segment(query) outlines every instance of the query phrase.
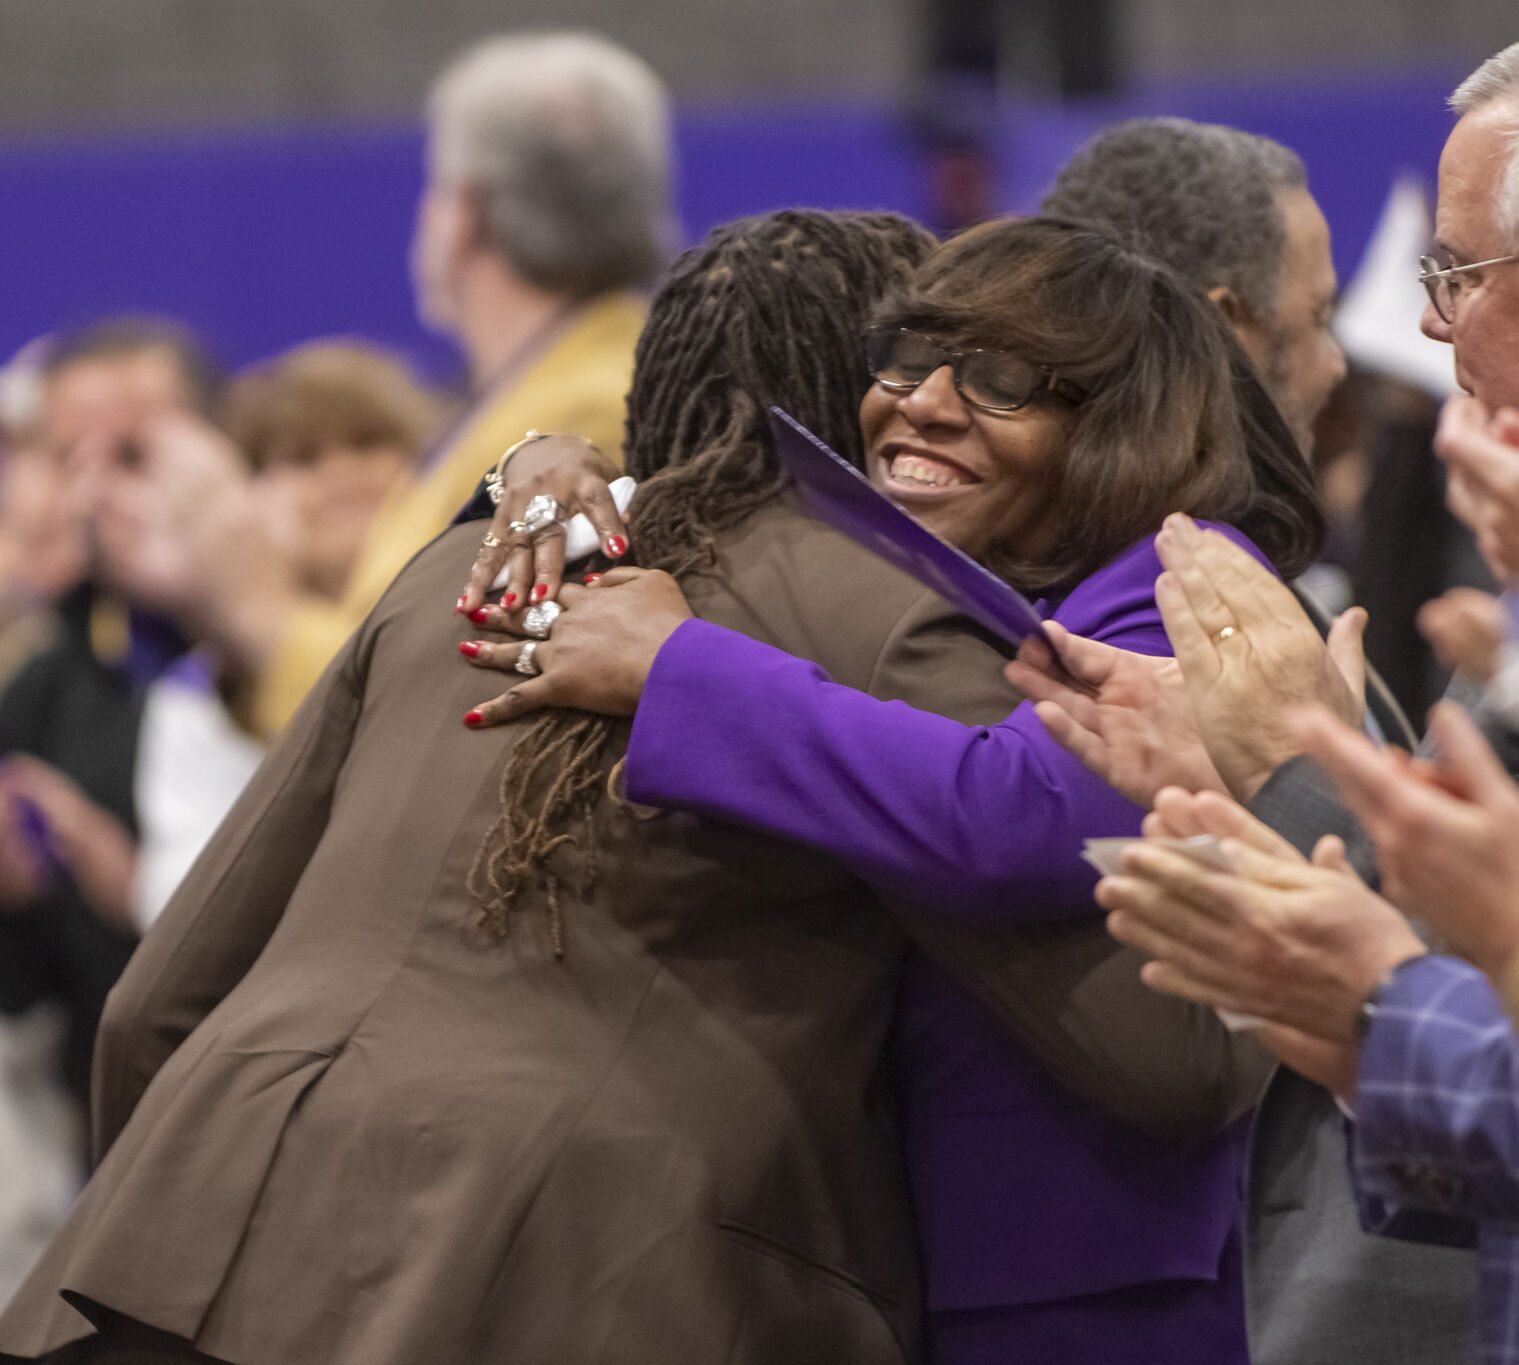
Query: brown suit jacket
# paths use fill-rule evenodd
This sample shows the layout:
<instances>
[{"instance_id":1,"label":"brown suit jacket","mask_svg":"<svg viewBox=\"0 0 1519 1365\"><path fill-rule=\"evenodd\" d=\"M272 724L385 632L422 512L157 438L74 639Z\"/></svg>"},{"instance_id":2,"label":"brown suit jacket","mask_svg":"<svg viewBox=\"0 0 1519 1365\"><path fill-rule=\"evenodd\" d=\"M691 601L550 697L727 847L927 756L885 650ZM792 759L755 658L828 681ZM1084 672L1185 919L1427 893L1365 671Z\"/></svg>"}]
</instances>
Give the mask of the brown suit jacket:
<instances>
[{"instance_id":1,"label":"brown suit jacket","mask_svg":"<svg viewBox=\"0 0 1519 1365\"><path fill-rule=\"evenodd\" d=\"M477 546L478 526L448 531L413 560L332 666L149 935L111 999L97 1051L97 1145L105 1157L69 1224L0 1321L0 1350L32 1357L88 1333L95 1303L179 1335L235 1365L426 1365L445 1363L902 1362L915 1354L917 1285L894 1144L875 1085L876 1066L906 935L861 885L825 858L760 836L674 814L639 823L607 801L599 811L600 880L565 909L566 958L554 961L542 906L522 905L505 944L478 930L465 876L496 809L500 770L523 727L474 734L458 721L484 690L454 651L468 626L447 605ZM999 720L1014 704L994 648L930 594L822 527L774 506L725 537L717 569L691 587L698 613L819 661L837 681L975 721ZM1031 995L1020 1010L1044 1020L1062 1007Z\"/></svg>"}]
</instances>

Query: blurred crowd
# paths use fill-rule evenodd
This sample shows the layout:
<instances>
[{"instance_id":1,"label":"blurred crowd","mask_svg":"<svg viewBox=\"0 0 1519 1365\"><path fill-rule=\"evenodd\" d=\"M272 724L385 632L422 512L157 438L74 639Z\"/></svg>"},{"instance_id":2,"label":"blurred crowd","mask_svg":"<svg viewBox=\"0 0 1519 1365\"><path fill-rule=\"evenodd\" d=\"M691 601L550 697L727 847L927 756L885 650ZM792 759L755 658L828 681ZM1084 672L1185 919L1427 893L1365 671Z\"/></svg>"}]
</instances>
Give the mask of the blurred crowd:
<instances>
[{"instance_id":1,"label":"blurred crowd","mask_svg":"<svg viewBox=\"0 0 1519 1365\"><path fill-rule=\"evenodd\" d=\"M306 344L227 381L191 334L160 318L117 318L30 347L8 370L0 503L4 556L3 691L0 695L0 898L7 1076L16 1075L16 1146L49 1177L18 1182L35 1197L31 1221L6 1228L44 1236L77 1187L91 1040L105 995L145 930L260 761L265 739L249 720L249 664L214 623L217 594L250 591L277 575L288 592L339 601L366 530L384 500L412 471L437 421L437 403L398 360L362 343L338 340ZM22 1261L9 1238L1 1262L13 1277ZM38 1121L51 1125L44 1141L23 1138Z\"/></svg>"},{"instance_id":2,"label":"blurred crowd","mask_svg":"<svg viewBox=\"0 0 1519 1365\"><path fill-rule=\"evenodd\" d=\"M432 393L400 358L355 338L319 338L229 376L191 332L170 318L121 316L34 340L0 371L0 1305L8 1299L64 1220L87 1174L91 1049L106 999L134 950L331 659L403 567L467 505L482 474L530 429L575 433L614 457L624 442L622 402L647 299L673 249L668 98L644 63L595 37L545 35L490 40L444 71L428 103L428 172L410 265L420 313L460 347L469 377L465 394ZM1451 678L1480 694L1512 661L1512 539L1475 471L1447 502L1446 471L1434 449L1442 402L1454 389L1445 342L1416 336L1425 297L1414 276L1431 229L1417 186L1399 186L1338 318L1327 228L1292 152L1232 130L1154 118L1104 133L1060 174L1043 212L1144 229L1173 248L1167 262L1220 306L1314 470L1331 529L1323 556L1288 597L1329 633L1335 657L1364 628L1371 733L1407 748ZM1452 1359L1471 1327L1471 1265L1356 1248L1304 1229L1310 1214L1354 1222L1341 1134L1344 1054L1325 1061L1299 1038L1277 1042L1302 1075L1275 1080L1258 1136L1251 1302L1259 1361L1331 1359L1348 1283L1419 1284L1409 1304L1440 1345L1393 1359ZM1164 766L1125 787L1118 741L1084 699L1047 686L1040 717L1126 794L1161 809L1150 830L1166 838L1235 837L1285 865L1290 852L1231 815L1158 795L1177 774ZM1182 899L1202 897L1173 864L1135 864L1103 893L1135 941L1161 956L1187 932L1133 925L1168 913L1139 886L1142 870ZM1232 1008L1270 1009L1238 982L1177 969L1168 984ZM549 594L549 569L528 551L500 607L536 605ZM1206 721L1196 722L1213 764L1200 784L1252 798L1261 786L1236 777ZM1497 780L1450 732L1448 787L1468 795ZM1446 452L1512 435L1457 407L1446 419ZM1373 761L1324 730L1298 742L1339 773ZM1270 1183L1289 1167L1298 1180L1292 1227L1270 1222ZM1184 532L1172 537L1178 562L1238 571ZM1281 1306L1327 1275L1343 1296L1298 1314ZM1112 661L1066 659L1101 702ZM1312 1010L1283 1008L1274 1019L1313 1037ZM1250 607L1238 603L1219 640L1251 632ZM1424 949L1388 931L1397 946L1375 974ZM1243 700L1218 727L1246 725ZM609 560L627 548L615 534L602 540ZM1361 1304L1352 1332L1369 1342Z\"/></svg>"}]
</instances>

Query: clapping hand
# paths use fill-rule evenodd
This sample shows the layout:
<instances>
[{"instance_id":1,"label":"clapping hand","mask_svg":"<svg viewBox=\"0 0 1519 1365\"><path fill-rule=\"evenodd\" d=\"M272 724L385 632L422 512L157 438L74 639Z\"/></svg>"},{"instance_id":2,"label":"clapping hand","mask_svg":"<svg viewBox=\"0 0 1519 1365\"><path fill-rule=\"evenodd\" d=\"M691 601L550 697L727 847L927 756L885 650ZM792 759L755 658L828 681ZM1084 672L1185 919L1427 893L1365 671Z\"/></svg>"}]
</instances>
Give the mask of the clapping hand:
<instances>
[{"instance_id":1,"label":"clapping hand","mask_svg":"<svg viewBox=\"0 0 1519 1365\"><path fill-rule=\"evenodd\" d=\"M1434 448L1448 468L1447 500L1452 512L1475 533L1479 550L1497 578L1505 585L1513 585L1519 572L1519 412L1505 408L1491 415L1478 399L1458 393L1443 408Z\"/></svg>"},{"instance_id":2,"label":"clapping hand","mask_svg":"<svg viewBox=\"0 0 1519 1365\"><path fill-rule=\"evenodd\" d=\"M1171 784L1189 790L1225 790L1248 801L1277 767L1302 749L1286 718L1296 706L1322 701L1352 724L1362 723L1364 664L1360 643L1366 615L1358 607L1337 619L1326 643L1286 586L1251 556L1217 532L1203 530L1180 514L1168 519L1155 544L1165 570L1156 582L1156 597L1176 658L1153 658L1070 636L1053 624L1046 626L1064 669L1096 694L1088 697L1056 677L1041 644L1028 644L1008 671L1009 680L1036 701L1036 711L1054 739L1130 799L1148 806L1158 790Z\"/></svg>"},{"instance_id":3,"label":"clapping hand","mask_svg":"<svg viewBox=\"0 0 1519 1365\"><path fill-rule=\"evenodd\" d=\"M1232 800L1212 792L1191 794L1172 789L1160 794L1144 829L1148 837L1181 838L1207 833L1219 838L1232 871L1214 869L1186 855L1146 842L1125 850L1122 875L1101 880L1096 898L1109 912L1109 932L1152 957L1142 970L1144 982L1157 990L1267 1021L1260 1038L1288 1065L1344 1094L1352 1087L1355 1068L1354 1023L1361 1000L1394 964L1424 952L1423 944L1399 912L1360 881L1344 862L1342 844L1332 837L1321 841L1310 863Z\"/></svg>"},{"instance_id":4,"label":"clapping hand","mask_svg":"<svg viewBox=\"0 0 1519 1365\"><path fill-rule=\"evenodd\" d=\"M1173 658L1147 656L1072 635L1052 621L1044 627L1064 672L1091 690L1088 694L1067 683L1052 665L1046 645L1037 637L1030 637L1005 672L1011 683L1035 702L1035 711L1053 739L1132 802L1148 808L1159 790L1170 785L1192 790L1226 790L1194 723L1181 668Z\"/></svg>"},{"instance_id":5,"label":"clapping hand","mask_svg":"<svg viewBox=\"0 0 1519 1365\"><path fill-rule=\"evenodd\" d=\"M1377 846L1384 888L1403 910L1430 925L1459 953L1492 977L1503 975L1519 950L1519 791L1468 717L1453 703L1441 702L1432 714L1429 734L1436 748L1433 759L1414 763L1394 751L1380 750L1323 711L1308 712L1295 721L1302 744L1332 775L1343 798Z\"/></svg>"}]
</instances>

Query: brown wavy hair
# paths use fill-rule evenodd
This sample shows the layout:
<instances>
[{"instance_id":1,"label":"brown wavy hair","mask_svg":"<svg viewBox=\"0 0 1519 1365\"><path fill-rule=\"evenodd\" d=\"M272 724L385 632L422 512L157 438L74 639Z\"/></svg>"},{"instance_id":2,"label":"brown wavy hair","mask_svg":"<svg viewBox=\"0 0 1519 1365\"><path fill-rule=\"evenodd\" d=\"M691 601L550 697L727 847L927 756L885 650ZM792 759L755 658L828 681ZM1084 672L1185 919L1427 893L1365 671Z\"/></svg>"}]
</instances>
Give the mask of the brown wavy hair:
<instances>
[{"instance_id":1,"label":"brown wavy hair","mask_svg":"<svg viewBox=\"0 0 1519 1365\"><path fill-rule=\"evenodd\" d=\"M1286 578L1306 569L1323 541L1324 523L1308 464L1217 306L1172 269L1111 233L1088 224L1047 217L993 220L946 243L878 313L878 325L913 328L953 346L1006 349L1048 368L1085 391L1057 466L1051 515L1061 532L1056 549L1036 562L1020 557L1014 544L985 557L990 567L1024 590L1044 592L1077 582L1158 527L1173 510L1229 523L1248 534Z\"/></svg>"},{"instance_id":2,"label":"brown wavy hair","mask_svg":"<svg viewBox=\"0 0 1519 1365\"><path fill-rule=\"evenodd\" d=\"M921 227L897 215L793 210L739 220L720 227L678 260L656 296L637 346L626 420L625 465L641 485L628 516L633 561L686 580L716 563L716 537L777 496L787 484L771 446L767 410L779 405L857 465L864 463L857 408L870 382L861 341L874 305L904 281L936 244ZM606 785L608 749L628 722L564 709L538 718L510 755L502 778L500 814L474 860L469 883L488 931L504 937L514 905L532 889L545 895L555 955L564 952L560 900L570 865L582 879L572 890L587 892L597 875L592 817ZM554 856L569 846L577 852L572 860Z\"/></svg>"}]
</instances>

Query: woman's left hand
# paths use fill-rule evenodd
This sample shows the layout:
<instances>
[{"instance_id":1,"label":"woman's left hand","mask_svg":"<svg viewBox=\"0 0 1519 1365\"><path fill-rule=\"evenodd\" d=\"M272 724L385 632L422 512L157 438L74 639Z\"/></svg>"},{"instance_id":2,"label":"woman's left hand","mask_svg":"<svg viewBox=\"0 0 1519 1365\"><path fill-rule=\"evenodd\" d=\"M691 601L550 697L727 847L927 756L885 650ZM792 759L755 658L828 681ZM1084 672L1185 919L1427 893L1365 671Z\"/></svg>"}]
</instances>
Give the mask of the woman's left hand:
<instances>
[{"instance_id":1,"label":"woman's left hand","mask_svg":"<svg viewBox=\"0 0 1519 1365\"><path fill-rule=\"evenodd\" d=\"M465 723L477 727L490 727L544 707L564 707L611 715L633 715L659 649L680 624L693 615L675 579L665 572L627 567L614 569L586 586L564 585L559 594L560 613L552 623L549 637L536 643L532 659L542 671L468 713ZM512 673L527 641L515 639L503 642L467 641L459 647L474 667ZM524 637L523 623L528 611L517 611L503 621L503 628Z\"/></svg>"}]
</instances>

